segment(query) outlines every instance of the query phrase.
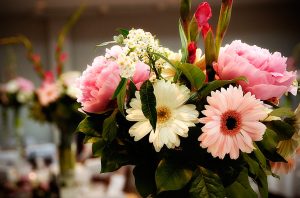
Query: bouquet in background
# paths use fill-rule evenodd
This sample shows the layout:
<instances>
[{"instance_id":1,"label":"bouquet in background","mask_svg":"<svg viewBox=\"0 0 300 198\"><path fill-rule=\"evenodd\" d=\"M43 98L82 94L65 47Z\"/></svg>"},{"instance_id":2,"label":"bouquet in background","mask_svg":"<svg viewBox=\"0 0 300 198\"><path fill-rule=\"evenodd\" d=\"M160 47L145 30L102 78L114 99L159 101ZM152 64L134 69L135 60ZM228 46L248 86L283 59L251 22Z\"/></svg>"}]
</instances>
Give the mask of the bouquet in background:
<instances>
[{"instance_id":1,"label":"bouquet in background","mask_svg":"<svg viewBox=\"0 0 300 198\"><path fill-rule=\"evenodd\" d=\"M205 2L200 4L194 14L191 14L191 1L181 0L179 31L182 46L180 52L174 52L160 44L158 39L150 33L141 29L119 30L120 34L114 37L114 40L98 45L102 46L114 44L111 48L107 48L105 55L96 57L82 74L78 81L80 92L77 99L86 115L79 125L77 130L85 134L85 142L92 142L94 155L101 157L101 173L114 171L125 165L135 165L133 172L137 189L142 197L256 197L257 195L250 185L249 176L256 184L262 197L268 197L267 175L278 177L277 173L283 170L290 170L299 145L300 125L300 107L296 111L278 106L281 95L288 93L297 94L296 72L286 70L286 59L278 52L272 53L266 49L249 45L238 40L221 47L231 17L232 0L223 0L216 31L210 25L208 21L212 15L210 5ZM197 46L199 37L203 39L205 48L203 53Z\"/></svg>"},{"instance_id":2,"label":"bouquet in background","mask_svg":"<svg viewBox=\"0 0 300 198\"><path fill-rule=\"evenodd\" d=\"M74 85L77 77L78 78L81 73L74 71L63 73L63 68L67 55L63 51L63 46L66 35L75 24L81 15L85 7L81 6L71 17L63 27L58 37L55 52L55 57L56 63L55 72L44 70L41 62L41 58L39 55L34 53L33 47L29 39L24 36L11 37L0 39L0 44L13 44L22 43L26 48L28 53L27 55L29 60L31 61L36 73L38 74L42 81L41 85L36 88L32 101L30 103L30 114L32 118L40 122L46 122L55 124L59 131L60 141L58 145L60 168L61 180L62 184L66 185L73 184L73 177L75 165L75 157L74 136L73 136L78 124L83 117L82 114L78 110L80 104L76 101L77 89Z\"/></svg>"},{"instance_id":3,"label":"bouquet in background","mask_svg":"<svg viewBox=\"0 0 300 198\"><path fill-rule=\"evenodd\" d=\"M29 80L22 77L17 77L9 81L0 85L0 95L1 93L0 102L1 106L6 107L15 108L19 108L23 105L25 105L29 103L32 99L34 91L34 84Z\"/></svg>"}]
</instances>

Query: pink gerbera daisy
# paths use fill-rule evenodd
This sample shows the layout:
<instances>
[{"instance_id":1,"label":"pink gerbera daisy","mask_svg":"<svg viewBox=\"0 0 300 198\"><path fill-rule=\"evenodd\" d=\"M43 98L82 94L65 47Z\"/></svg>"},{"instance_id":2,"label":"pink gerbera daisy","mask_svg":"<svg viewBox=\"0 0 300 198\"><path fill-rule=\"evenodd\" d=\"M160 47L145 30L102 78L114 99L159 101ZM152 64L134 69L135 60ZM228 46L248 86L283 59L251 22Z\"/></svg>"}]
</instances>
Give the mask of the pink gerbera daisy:
<instances>
[{"instance_id":1,"label":"pink gerbera daisy","mask_svg":"<svg viewBox=\"0 0 300 198\"><path fill-rule=\"evenodd\" d=\"M231 86L227 89L222 88L220 91L211 92L211 96L206 98L209 105L206 105L202 113L205 117L200 119L201 123L205 124L202 128L203 133L202 133L199 138L201 148L206 148L214 156L223 159L226 154L229 154L231 159L238 159L240 149L242 152L251 153L254 148L253 141L261 141L267 126L258 121L264 119L267 115L263 102L257 99L249 92L244 95L241 87L235 87Z\"/></svg>"}]
</instances>

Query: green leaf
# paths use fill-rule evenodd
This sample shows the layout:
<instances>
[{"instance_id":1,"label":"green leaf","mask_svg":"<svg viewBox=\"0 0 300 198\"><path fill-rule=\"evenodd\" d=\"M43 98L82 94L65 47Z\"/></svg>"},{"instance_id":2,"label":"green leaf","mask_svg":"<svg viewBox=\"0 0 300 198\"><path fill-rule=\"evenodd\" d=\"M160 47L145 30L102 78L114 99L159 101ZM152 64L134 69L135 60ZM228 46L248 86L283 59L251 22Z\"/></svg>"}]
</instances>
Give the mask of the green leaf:
<instances>
[{"instance_id":1,"label":"green leaf","mask_svg":"<svg viewBox=\"0 0 300 198\"><path fill-rule=\"evenodd\" d=\"M232 80L216 80L208 83L199 90L195 97L198 97L199 101L200 100L207 97L211 92L216 90L220 88L230 84L234 84L238 82L239 81L247 81L245 77L239 77Z\"/></svg>"},{"instance_id":2,"label":"green leaf","mask_svg":"<svg viewBox=\"0 0 300 198\"><path fill-rule=\"evenodd\" d=\"M195 179L192 181L191 186L189 193L191 198L196 198L200 197L203 198L220 197L224 197L225 193L221 180L218 175L214 173L209 170L202 167L200 167L195 171L194 175Z\"/></svg>"},{"instance_id":3,"label":"green leaf","mask_svg":"<svg viewBox=\"0 0 300 198\"><path fill-rule=\"evenodd\" d=\"M253 153L255 157L259 163L261 167L265 169L267 168L267 164L265 156L263 154L255 143L254 142L255 150L254 148Z\"/></svg>"},{"instance_id":4,"label":"green leaf","mask_svg":"<svg viewBox=\"0 0 300 198\"><path fill-rule=\"evenodd\" d=\"M84 133L86 136L95 137L100 137L100 132L102 128L101 125L101 123L94 118L88 116L82 120L79 124L76 130L76 131Z\"/></svg>"},{"instance_id":5,"label":"green leaf","mask_svg":"<svg viewBox=\"0 0 300 198\"><path fill-rule=\"evenodd\" d=\"M122 78L113 95L112 98L113 99L117 98L117 100L118 108L122 115L125 116L124 108L126 93L127 81L129 81L125 78Z\"/></svg>"},{"instance_id":6,"label":"green leaf","mask_svg":"<svg viewBox=\"0 0 300 198\"><path fill-rule=\"evenodd\" d=\"M130 163L130 156L124 148L118 149L114 149L110 151L107 151L107 148L104 148L104 149L101 156L101 173L112 172L116 170L125 165L131 164Z\"/></svg>"},{"instance_id":7,"label":"green leaf","mask_svg":"<svg viewBox=\"0 0 300 198\"><path fill-rule=\"evenodd\" d=\"M248 198L252 198L257 197L257 195L253 190L250 185L248 177L248 172L246 168L242 171L241 171L238 177L235 182L234 182L229 186L225 188L226 193L226 197L231 198L241 198L239 197Z\"/></svg>"},{"instance_id":8,"label":"green leaf","mask_svg":"<svg viewBox=\"0 0 300 198\"><path fill-rule=\"evenodd\" d=\"M248 154L244 153L242 154L244 159L247 163L249 167L249 171L250 175L256 183L258 187L260 193L262 198L268 197L268 187L267 176L264 171L264 170L259 164L256 160L252 159Z\"/></svg>"},{"instance_id":9,"label":"green leaf","mask_svg":"<svg viewBox=\"0 0 300 198\"><path fill-rule=\"evenodd\" d=\"M103 139L99 139L98 141L92 144L92 148L93 156L97 157L101 157L103 153L103 151L107 144Z\"/></svg>"},{"instance_id":10,"label":"green leaf","mask_svg":"<svg viewBox=\"0 0 300 198\"><path fill-rule=\"evenodd\" d=\"M116 30L126 38L129 33L129 30L121 28L120 28Z\"/></svg>"},{"instance_id":11,"label":"green leaf","mask_svg":"<svg viewBox=\"0 0 300 198\"><path fill-rule=\"evenodd\" d=\"M198 90L202 87L205 81L206 76L205 75L201 69L196 66L192 64L186 63L182 64L181 63L178 67L183 73L185 75L192 85L194 87Z\"/></svg>"},{"instance_id":12,"label":"green leaf","mask_svg":"<svg viewBox=\"0 0 300 198\"><path fill-rule=\"evenodd\" d=\"M231 16L232 6L232 0L222 0L222 3L219 18L217 26L216 35L216 54L218 58L219 51L222 43L222 41L228 28Z\"/></svg>"},{"instance_id":13,"label":"green leaf","mask_svg":"<svg viewBox=\"0 0 300 198\"><path fill-rule=\"evenodd\" d=\"M293 117L295 115L293 111L289 108L285 107L281 107L281 108L276 109L272 111L269 115L271 116L284 117Z\"/></svg>"},{"instance_id":14,"label":"green leaf","mask_svg":"<svg viewBox=\"0 0 300 198\"><path fill-rule=\"evenodd\" d=\"M116 117L117 111L115 110L109 117L104 120L103 125L103 130L102 135L105 141L112 142L115 138L117 134L118 130L116 119Z\"/></svg>"},{"instance_id":15,"label":"green leaf","mask_svg":"<svg viewBox=\"0 0 300 198\"><path fill-rule=\"evenodd\" d=\"M117 42L115 41L106 41L108 42L104 42L95 46L100 47L106 46L110 44L114 44Z\"/></svg>"},{"instance_id":16,"label":"green leaf","mask_svg":"<svg viewBox=\"0 0 300 198\"><path fill-rule=\"evenodd\" d=\"M85 144L88 143L94 143L98 141L99 141L100 138L98 137L85 136L83 143Z\"/></svg>"},{"instance_id":17,"label":"green leaf","mask_svg":"<svg viewBox=\"0 0 300 198\"><path fill-rule=\"evenodd\" d=\"M118 85L112 97L112 100L116 99L119 94L123 88L125 84L126 86L127 82L127 79L125 78L121 78L121 80Z\"/></svg>"},{"instance_id":18,"label":"green leaf","mask_svg":"<svg viewBox=\"0 0 300 198\"><path fill-rule=\"evenodd\" d=\"M270 129L266 129L265 133L263 137L263 140L259 142L256 142L257 145L262 152L266 158L274 162L286 162L286 160L280 155L275 151L277 151L277 147L279 140L277 133Z\"/></svg>"},{"instance_id":19,"label":"green leaf","mask_svg":"<svg viewBox=\"0 0 300 198\"><path fill-rule=\"evenodd\" d=\"M156 129L157 116L156 107L156 99L154 93L154 89L152 83L148 80L142 84L140 91L140 94L142 106L142 111L145 117L148 118L154 130Z\"/></svg>"},{"instance_id":20,"label":"green leaf","mask_svg":"<svg viewBox=\"0 0 300 198\"><path fill-rule=\"evenodd\" d=\"M182 167L182 164L174 162L175 161L169 161L165 159L161 160L157 168L155 175L155 179L158 190L160 192L172 190L178 190L182 188L191 180L193 172L191 169L186 168Z\"/></svg>"},{"instance_id":21,"label":"green leaf","mask_svg":"<svg viewBox=\"0 0 300 198\"><path fill-rule=\"evenodd\" d=\"M129 87L127 91L127 98L128 104L131 100L131 99L135 97L135 93L137 90L137 89L134 83L130 80L129 85Z\"/></svg>"},{"instance_id":22,"label":"green leaf","mask_svg":"<svg viewBox=\"0 0 300 198\"><path fill-rule=\"evenodd\" d=\"M212 64L215 60L216 62L216 52L214 40L212 30L209 30L206 35L205 38L205 44L204 42L205 48L205 55L206 65L208 65L212 67Z\"/></svg>"},{"instance_id":23,"label":"green leaf","mask_svg":"<svg viewBox=\"0 0 300 198\"><path fill-rule=\"evenodd\" d=\"M188 43L184 30L182 26L181 21L179 21L179 32L181 43L181 49L182 57L181 62L185 63L187 60L188 55L188 51L187 49Z\"/></svg>"},{"instance_id":24,"label":"green leaf","mask_svg":"<svg viewBox=\"0 0 300 198\"><path fill-rule=\"evenodd\" d=\"M197 21L195 17L193 16L191 21L189 25L190 27L189 26L190 34L190 40L196 42L198 41L199 37L199 30Z\"/></svg>"},{"instance_id":25,"label":"green leaf","mask_svg":"<svg viewBox=\"0 0 300 198\"><path fill-rule=\"evenodd\" d=\"M135 180L135 184L138 191L142 197L147 197L155 193L156 192L155 175L155 168L157 167L151 167L151 164L143 164L135 166L133 172Z\"/></svg>"},{"instance_id":26,"label":"green leaf","mask_svg":"<svg viewBox=\"0 0 300 198\"><path fill-rule=\"evenodd\" d=\"M180 7L180 16L182 21L188 21L190 17L191 13L191 0L181 0Z\"/></svg>"},{"instance_id":27,"label":"green leaf","mask_svg":"<svg viewBox=\"0 0 300 198\"><path fill-rule=\"evenodd\" d=\"M294 127L287 123L283 121L279 120L274 120L270 122L268 122L266 123L268 128L272 130L277 133L278 139L281 140L289 140L293 136L296 131L296 129Z\"/></svg>"}]
</instances>

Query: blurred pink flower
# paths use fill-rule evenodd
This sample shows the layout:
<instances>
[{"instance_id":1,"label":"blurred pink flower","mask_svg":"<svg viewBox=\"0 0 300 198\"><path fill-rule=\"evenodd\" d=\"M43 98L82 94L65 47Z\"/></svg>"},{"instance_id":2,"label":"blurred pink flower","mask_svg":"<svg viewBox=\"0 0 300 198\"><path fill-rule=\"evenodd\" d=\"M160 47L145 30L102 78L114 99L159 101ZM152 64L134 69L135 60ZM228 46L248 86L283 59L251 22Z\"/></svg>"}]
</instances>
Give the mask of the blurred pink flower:
<instances>
[{"instance_id":1,"label":"blurred pink flower","mask_svg":"<svg viewBox=\"0 0 300 198\"><path fill-rule=\"evenodd\" d=\"M293 157L289 157L291 158L287 159L287 163L283 162L270 162L271 168L273 173L274 172L276 174L287 174L292 171L295 170L296 164L296 162L294 158Z\"/></svg>"},{"instance_id":2,"label":"blurred pink flower","mask_svg":"<svg viewBox=\"0 0 300 198\"><path fill-rule=\"evenodd\" d=\"M198 139L202 148L207 148L207 150L214 157L224 158L227 153L231 159L237 159L239 156L239 150L246 153L251 153L255 148L252 141L258 141L262 140L266 127L263 123L258 122L268 116L263 103L248 92L245 96L241 87L232 87L231 84L227 90L223 88L219 91L211 92L211 96L207 98L208 105L205 105L205 110L201 111L204 116L206 116L199 119L200 123L206 124L202 128L202 133Z\"/></svg>"},{"instance_id":3,"label":"blurred pink flower","mask_svg":"<svg viewBox=\"0 0 300 198\"><path fill-rule=\"evenodd\" d=\"M107 60L104 56L100 56L95 58L91 66L88 65L87 68L79 79L78 82L78 88L80 89L80 93L78 97L77 101L80 102L84 111L94 113L100 112L106 110L111 100L111 98L120 81L120 75L119 66L114 62Z\"/></svg>"},{"instance_id":4,"label":"blurred pink flower","mask_svg":"<svg viewBox=\"0 0 300 198\"><path fill-rule=\"evenodd\" d=\"M36 90L36 93L39 101L42 106L47 106L51 103L56 101L59 98L62 91L62 88L59 83L51 82L53 83L44 82L41 87Z\"/></svg>"},{"instance_id":5,"label":"blurred pink flower","mask_svg":"<svg viewBox=\"0 0 300 198\"><path fill-rule=\"evenodd\" d=\"M6 91L11 93L22 92L33 92L34 88L34 84L29 80L22 77L18 77L16 78L11 80L2 87L6 90Z\"/></svg>"},{"instance_id":6,"label":"blurred pink flower","mask_svg":"<svg viewBox=\"0 0 300 198\"><path fill-rule=\"evenodd\" d=\"M135 67L135 72L133 76L133 81L137 88L139 90L144 81L148 80L149 78L150 73L150 69L148 65L147 65L142 62L138 62Z\"/></svg>"},{"instance_id":7,"label":"blurred pink flower","mask_svg":"<svg viewBox=\"0 0 300 198\"><path fill-rule=\"evenodd\" d=\"M242 76L244 76L248 79L248 83L241 81L239 82L245 92L250 92L255 95L257 99L266 100L275 97L281 97L286 92L290 91L294 94L294 87L292 84L296 77L296 72L290 72L286 71L287 63L286 65L287 58L283 57L278 51L272 54L268 50L255 46L249 46L248 44L242 43L239 39L222 48L219 55L218 62L214 64L214 68L220 79L227 80Z\"/></svg>"}]
</instances>

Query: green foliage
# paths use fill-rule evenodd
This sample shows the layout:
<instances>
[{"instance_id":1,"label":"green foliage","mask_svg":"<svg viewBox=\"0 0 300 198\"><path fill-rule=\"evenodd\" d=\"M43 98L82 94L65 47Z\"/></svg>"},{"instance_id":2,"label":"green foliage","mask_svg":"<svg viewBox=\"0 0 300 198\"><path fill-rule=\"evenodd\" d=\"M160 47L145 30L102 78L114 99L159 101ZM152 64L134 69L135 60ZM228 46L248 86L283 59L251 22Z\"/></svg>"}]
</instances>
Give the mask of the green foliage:
<instances>
[{"instance_id":1,"label":"green foliage","mask_svg":"<svg viewBox=\"0 0 300 198\"><path fill-rule=\"evenodd\" d=\"M192 85L194 87L198 90L202 87L205 81L206 76L205 75L201 69L196 66L192 64L186 63L182 64L179 64L178 67L183 73L185 75Z\"/></svg>"},{"instance_id":2,"label":"green foliage","mask_svg":"<svg viewBox=\"0 0 300 198\"><path fill-rule=\"evenodd\" d=\"M199 30L197 21L195 17L193 16L189 25L190 35L190 40L196 42L198 41L199 37Z\"/></svg>"},{"instance_id":3,"label":"green foliage","mask_svg":"<svg viewBox=\"0 0 300 198\"><path fill-rule=\"evenodd\" d=\"M272 130L277 134L279 140L286 140L291 139L291 138L294 134L296 131L296 129L294 127L287 123L283 121L279 120L273 120L273 121L266 123L267 127Z\"/></svg>"},{"instance_id":4,"label":"green foliage","mask_svg":"<svg viewBox=\"0 0 300 198\"><path fill-rule=\"evenodd\" d=\"M279 140L278 135L274 131L270 129L266 129L266 131L263 137L263 140L257 143L258 148L260 149L266 158L274 162L286 162L284 158L277 153L277 147Z\"/></svg>"},{"instance_id":5,"label":"green foliage","mask_svg":"<svg viewBox=\"0 0 300 198\"><path fill-rule=\"evenodd\" d=\"M116 30L118 31L118 32L126 38L129 33L129 30L121 28L120 28Z\"/></svg>"},{"instance_id":6,"label":"green foliage","mask_svg":"<svg viewBox=\"0 0 300 198\"><path fill-rule=\"evenodd\" d=\"M232 0L223 0L220 12L218 23L216 33L216 54L218 58L219 51L224 37L230 22L232 6Z\"/></svg>"},{"instance_id":7,"label":"green foliage","mask_svg":"<svg viewBox=\"0 0 300 198\"><path fill-rule=\"evenodd\" d=\"M178 190L184 187L191 180L193 172L189 167L184 167L184 163L179 163L175 161L164 159L162 159L159 164L156 170L155 175L155 179L158 191L159 192L174 190Z\"/></svg>"},{"instance_id":8,"label":"green foliage","mask_svg":"<svg viewBox=\"0 0 300 198\"><path fill-rule=\"evenodd\" d=\"M125 116L124 107L125 104L126 90L128 80L126 78L122 78L112 97L112 99L118 98L117 99L118 108L122 115Z\"/></svg>"},{"instance_id":9,"label":"green foliage","mask_svg":"<svg viewBox=\"0 0 300 198\"><path fill-rule=\"evenodd\" d=\"M221 180L217 174L212 172L209 170L202 167L198 167L194 174L193 179L189 193L191 198L196 198L200 197L205 198L213 198L224 197L225 193L223 185L221 181Z\"/></svg>"},{"instance_id":10,"label":"green foliage","mask_svg":"<svg viewBox=\"0 0 300 198\"><path fill-rule=\"evenodd\" d=\"M293 117L295 115L293 111L289 108L285 107L282 107L275 109L269 114L270 116L285 117Z\"/></svg>"},{"instance_id":11,"label":"green foliage","mask_svg":"<svg viewBox=\"0 0 300 198\"><path fill-rule=\"evenodd\" d=\"M191 0L181 0L180 7L180 17L182 21L188 21L191 15Z\"/></svg>"},{"instance_id":12,"label":"green foliage","mask_svg":"<svg viewBox=\"0 0 300 198\"><path fill-rule=\"evenodd\" d=\"M145 117L148 118L154 130L156 129L157 116L156 107L156 99L154 93L154 89L152 83L148 80L142 84L140 91L140 94L142 106L142 110Z\"/></svg>"},{"instance_id":13,"label":"green foliage","mask_svg":"<svg viewBox=\"0 0 300 198\"><path fill-rule=\"evenodd\" d=\"M94 137L102 137L100 136L100 132L102 129L102 125L100 121L96 117L92 117L88 116L84 118L79 124L76 131L78 132L82 132L83 133L87 136Z\"/></svg>"},{"instance_id":14,"label":"green foliage","mask_svg":"<svg viewBox=\"0 0 300 198\"><path fill-rule=\"evenodd\" d=\"M267 176L262 166L257 162L255 157L252 158L252 157L245 153L243 153L243 157L246 162L247 162L248 166L248 170L250 174L250 176L256 183L258 187L261 197L265 198L268 197L268 187Z\"/></svg>"},{"instance_id":15,"label":"green foliage","mask_svg":"<svg viewBox=\"0 0 300 198\"><path fill-rule=\"evenodd\" d=\"M104 120L103 125L103 130L102 135L104 140L108 142L112 142L115 138L117 135L118 129L117 125L116 118L117 111L115 110L109 117Z\"/></svg>"},{"instance_id":16,"label":"green foliage","mask_svg":"<svg viewBox=\"0 0 300 198\"><path fill-rule=\"evenodd\" d=\"M157 188L156 190L155 176L155 172L156 168L154 163L143 163L145 164L138 165L134 168L133 172L135 179L135 184L137 189L139 193L142 197L147 197L156 194Z\"/></svg>"},{"instance_id":17,"label":"green foliage","mask_svg":"<svg viewBox=\"0 0 300 198\"><path fill-rule=\"evenodd\" d=\"M231 185L226 187L225 189L226 193L226 197L231 198L239 198L241 197L246 198L250 198L257 197L257 195L253 190L250 185L248 177L248 173L247 169L243 169L243 171L241 171L237 179Z\"/></svg>"},{"instance_id":18,"label":"green foliage","mask_svg":"<svg viewBox=\"0 0 300 198\"><path fill-rule=\"evenodd\" d=\"M188 52L187 48L188 44L188 41L185 34L184 30L180 21L179 22L179 32L181 43L181 48L182 58L181 60L184 64L187 60L188 56Z\"/></svg>"}]
</instances>

